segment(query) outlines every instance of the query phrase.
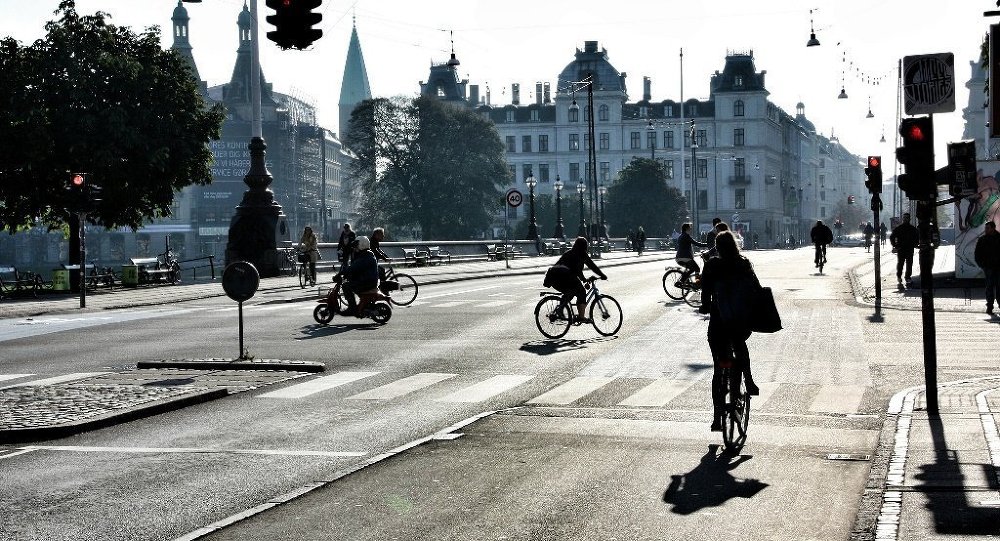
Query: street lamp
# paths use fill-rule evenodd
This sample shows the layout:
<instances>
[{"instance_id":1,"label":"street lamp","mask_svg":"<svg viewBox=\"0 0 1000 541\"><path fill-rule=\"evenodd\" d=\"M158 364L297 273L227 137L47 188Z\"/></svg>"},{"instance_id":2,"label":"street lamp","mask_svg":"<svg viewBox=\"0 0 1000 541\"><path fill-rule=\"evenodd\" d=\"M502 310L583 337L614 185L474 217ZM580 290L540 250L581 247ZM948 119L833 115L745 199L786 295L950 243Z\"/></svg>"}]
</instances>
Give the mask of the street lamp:
<instances>
[{"instance_id":1,"label":"street lamp","mask_svg":"<svg viewBox=\"0 0 1000 541\"><path fill-rule=\"evenodd\" d=\"M563 189L564 185L558 174L556 180L553 186L556 194L557 218L557 222L554 234L555 238L565 239L564 227L561 215L561 190Z\"/></svg>"},{"instance_id":2,"label":"street lamp","mask_svg":"<svg viewBox=\"0 0 1000 541\"><path fill-rule=\"evenodd\" d=\"M588 154L588 168L586 181L589 186L590 193L589 198L589 213L592 225L594 224L595 204L594 198L597 191L596 163L596 147L594 117L595 112L594 108L593 95L594 78L593 74L588 74L583 80L570 82L572 93L587 88L587 118L589 145ZM569 108L570 111L579 111L575 98ZM589 235L584 229L582 236L592 237L597 235ZM584 221L581 216L581 224ZM600 216L597 221L600 222Z\"/></svg>"},{"instance_id":3,"label":"street lamp","mask_svg":"<svg viewBox=\"0 0 1000 541\"><path fill-rule=\"evenodd\" d=\"M696 129L695 122L692 118L690 130L691 154L692 197L691 205L692 209L692 214L696 235L700 235L700 228L698 214L698 202L699 196L697 178L697 168L696 151L698 147L696 140Z\"/></svg>"},{"instance_id":4,"label":"street lamp","mask_svg":"<svg viewBox=\"0 0 1000 541\"><path fill-rule=\"evenodd\" d=\"M652 120L649 120L647 127L647 140L649 143L651 156L651 160L655 160L655 156L656 140L655 136L656 130Z\"/></svg>"},{"instance_id":5,"label":"street lamp","mask_svg":"<svg viewBox=\"0 0 1000 541\"><path fill-rule=\"evenodd\" d=\"M530 215L527 236L527 240L537 240L538 238L535 210L534 188L536 185L536 179L530 174L525 180L526 185L529 187L529 201Z\"/></svg>"},{"instance_id":6,"label":"street lamp","mask_svg":"<svg viewBox=\"0 0 1000 541\"><path fill-rule=\"evenodd\" d=\"M580 214L579 231L578 236L587 237L587 228L585 219L584 202L584 194L587 188L582 180L577 186L577 190L579 195L580 207Z\"/></svg>"},{"instance_id":7,"label":"street lamp","mask_svg":"<svg viewBox=\"0 0 1000 541\"><path fill-rule=\"evenodd\" d=\"M607 189L602 182L598 187L600 215L602 220L600 224L599 238L607 238L607 225L605 219L606 217L604 213L604 197L607 191Z\"/></svg>"}]
</instances>

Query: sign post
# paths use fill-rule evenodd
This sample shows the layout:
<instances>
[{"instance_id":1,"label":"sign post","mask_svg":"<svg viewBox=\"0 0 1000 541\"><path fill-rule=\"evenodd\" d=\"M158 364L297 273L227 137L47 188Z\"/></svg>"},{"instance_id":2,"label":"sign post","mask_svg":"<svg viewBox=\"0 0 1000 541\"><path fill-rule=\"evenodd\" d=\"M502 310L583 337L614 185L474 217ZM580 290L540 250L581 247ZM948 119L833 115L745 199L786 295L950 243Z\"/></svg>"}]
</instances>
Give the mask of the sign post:
<instances>
[{"instance_id":1,"label":"sign post","mask_svg":"<svg viewBox=\"0 0 1000 541\"><path fill-rule=\"evenodd\" d=\"M511 188L506 194L505 199L507 205L511 208L516 208L523 203L523 194L515 188ZM509 258L512 251L508 252L509 232L509 209L505 208L505 241L503 249L506 268L510 270Z\"/></svg>"},{"instance_id":2,"label":"sign post","mask_svg":"<svg viewBox=\"0 0 1000 541\"><path fill-rule=\"evenodd\" d=\"M257 270L250 262L238 261L227 266L223 272L222 281L223 289L230 298L238 302L239 331L239 348L240 352L238 359L247 359L250 355L244 350L243 329L243 312L242 308L243 302L253 297L259 286L259 274Z\"/></svg>"}]
</instances>

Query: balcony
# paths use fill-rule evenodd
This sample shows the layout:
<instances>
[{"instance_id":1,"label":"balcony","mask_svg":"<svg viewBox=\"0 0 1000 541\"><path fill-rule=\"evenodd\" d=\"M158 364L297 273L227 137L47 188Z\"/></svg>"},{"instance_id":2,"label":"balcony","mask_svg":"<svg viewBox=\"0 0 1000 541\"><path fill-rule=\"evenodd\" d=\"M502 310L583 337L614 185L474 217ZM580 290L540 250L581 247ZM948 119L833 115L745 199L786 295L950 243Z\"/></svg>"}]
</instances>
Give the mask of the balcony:
<instances>
[{"instance_id":1,"label":"balcony","mask_svg":"<svg viewBox=\"0 0 1000 541\"><path fill-rule=\"evenodd\" d=\"M731 175L728 177L730 185L748 185L751 183L751 179L750 175Z\"/></svg>"}]
</instances>

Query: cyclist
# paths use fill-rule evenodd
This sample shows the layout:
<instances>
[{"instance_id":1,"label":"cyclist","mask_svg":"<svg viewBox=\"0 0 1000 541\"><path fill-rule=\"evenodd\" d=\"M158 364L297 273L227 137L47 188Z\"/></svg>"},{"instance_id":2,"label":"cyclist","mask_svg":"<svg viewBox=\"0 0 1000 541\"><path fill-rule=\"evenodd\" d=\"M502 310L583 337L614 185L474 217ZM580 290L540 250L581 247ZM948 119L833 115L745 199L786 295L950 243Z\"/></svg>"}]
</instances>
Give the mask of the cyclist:
<instances>
[{"instance_id":1,"label":"cyclist","mask_svg":"<svg viewBox=\"0 0 1000 541\"><path fill-rule=\"evenodd\" d=\"M825 225L822 220L818 220L810 232L811 240L815 247L814 266L818 268L821 263L826 263L826 259L827 245L833 242L833 233L829 226Z\"/></svg>"},{"instance_id":2,"label":"cyclist","mask_svg":"<svg viewBox=\"0 0 1000 541\"><path fill-rule=\"evenodd\" d=\"M712 431L721 431L719 420L724 397L715 391L721 386L721 363L735 361L735 368L743 372L747 390L750 395L759 395L759 389L753 380L750 368L750 358L746 342L752 332L747 328L742 328L722 321L718 305L720 301L717 291L727 291L734 288L719 287L727 282L747 278L759 283L751 263L746 257L742 256L732 234L724 231L716 236L716 246L720 255L708 260L702 275L703 303L700 312L711 314L707 336L708 342L712 353L715 370L713 377L713 405L715 410L711 427Z\"/></svg>"},{"instance_id":3,"label":"cyclist","mask_svg":"<svg viewBox=\"0 0 1000 541\"><path fill-rule=\"evenodd\" d=\"M586 306L586 291L584 285L585 278L583 274L584 264L588 267L603 280L607 279L606 275L599 269L589 255L588 250L588 240L584 237L578 237L574 243L573 247L562 255L556 263L547 271L543 285L553 288L562 293L562 302L568 302L574 295L577 299L578 322L583 323L591 323L590 319L585 317L584 313Z\"/></svg>"},{"instance_id":4,"label":"cyclist","mask_svg":"<svg viewBox=\"0 0 1000 541\"><path fill-rule=\"evenodd\" d=\"M357 308L357 302L355 295L378 289L378 266L375 256L370 249L370 240L364 236L358 236L356 240L356 249L350 264L345 267L342 272L334 277L334 281L342 282L342 286L348 305L348 314L352 314L358 317L362 317ZM348 282L343 282L344 277L348 278Z\"/></svg>"},{"instance_id":5,"label":"cyclist","mask_svg":"<svg viewBox=\"0 0 1000 541\"><path fill-rule=\"evenodd\" d=\"M318 247L318 241L317 237L310 226L306 226L300 239L299 248L306 257L308 262L310 279L314 284L316 281L316 262L319 256Z\"/></svg>"},{"instance_id":6,"label":"cyclist","mask_svg":"<svg viewBox=\"0 0 1000 541\"><path fill-rule=\"evenodd\" d=\"M703 243L696 241L691 237L690 232L692 225L691 223L683 223L681 229L681 233L677 240L677 250L675 258L678 264L687 269L687 271L684 275L684 279L688 280L693 273L696 274L700 272L700 267L694 259L692 246L708 247L708 243Z\"/></svg>"}]
</instances>

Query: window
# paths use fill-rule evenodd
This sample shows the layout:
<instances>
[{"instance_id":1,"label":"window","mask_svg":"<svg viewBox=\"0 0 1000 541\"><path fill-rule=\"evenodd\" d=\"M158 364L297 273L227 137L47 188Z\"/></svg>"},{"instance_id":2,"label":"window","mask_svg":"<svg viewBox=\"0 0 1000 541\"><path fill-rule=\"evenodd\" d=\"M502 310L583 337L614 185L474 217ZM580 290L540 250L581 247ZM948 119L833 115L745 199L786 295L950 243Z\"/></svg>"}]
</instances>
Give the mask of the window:
<instances>
[{"instance_id":1,"label":"window","mask_svg":"<svg viewBox=\"0 0 1000 541\"><path fill-rule=\"evenodd\" d=\"M539 164L539 177L538 182L549 182L549 164Z\"/></svg>"},{"instance_id":2,"label":"window","mask_svg":"<svg viewBox=\"0 0 1000 541\"><path fill-rule=\"evenodd\" d=\"M819 186L821 189L825 187L825 175L821 174L820 176L819 174Z\"/></svg>"},{"instance_id":3,"label":"window","mask_svg":"<svg viewBox=\"0 0 1000 541\"><path fill-rule=\"evenodd\" d=\"M821 168L825 168L825 158L821 158L819 162L819 167ZM821 177L822 179L822 176Z\"/></svg>"},{"instance_id":4,"label":"window","mask_svg":"<svg viewBox=\"0 0 1000 541\"><path fill-rule=\"evenodd\" d=\"M579 183L581 179L580 174L580 163L570 163L569 168L570 182Z\"/></svg>"},{"instance_id":5,"label":"window","mask_svg":"<svg viewBox=\"0 0 1000 541\"><path fill-rule=\"evenodd\" d=\"M515 120L515 111L512 109L506 111L506 116L505 121L508 123L513 123Z\"/></svg>"},{"instance_id":6,"label":"window","mask_svg":"<svg viewBox=\"0 0 1000 541\"><path fill-rule=\"evenodd\" d=\"M610 180L610 162L600 162L599 167L600 171L600 175L599 180L605 182Z\"/></svg>"},{"instance_id":7,"label":"window","mask_svg":"<svg viewBox=\"0 0 1000 541\"><path fill-rule=\"evenodd\" d=\"M516 182L517 178L516 171L516 166L514 165L509 165L509 169L510 177L512 182Z\"/></svg>"},{"instance_id":8,"label":"window","mask_svg":"<svg viewBox=\"0 0 1000 541\"><path fill-rule=\"evenodd\" d=\"M587 182L589 182L591 178L591 170L590 163L589 161L585 163L585 170L586 178Z\"/></svg>"},{"instance_id":9,"label":"window","mask_svg":"<svg viewBox=\"0 0 1000 541\"><path fill-rule=\"evenodd\" d=\"M746 165L745 158L736 158L734 162L734 176L738 179L743 179L746 175Z\"/></svg>"},{"instance_id":10,"label":"window","mask_svg":"<svg viewBox=\"0 0 1000 541\"><path fill-rule=\"evenodd\" d=\"M534 122L538 122L540 119L539 114L539 110L537 109L532 109L530 112L530 121Z\"/></svg>"},{"instance_id":11,"label":"window","mask_svg":"<svg viewBox=\"0 0 1000 541\"><path fill-rule=\"evenodd\" d=\"M598 121L609 121L609 107L605 104L600 104L598 111Z\"/></svg>"},{"instance_id":12,"label":"window","mask_svg":"<svg viewBox=\"0 0 1000 541\"><path fill-rule=\"evenodd\" d=\"M820 201L826 201L826 192L824 191L820 191L819 196L820 194Z\"/></svg>"},{"instance_id":13,"label":"window","mask_svg":"<svg viewBox=\"0 0 1000 541\"><path fill-rule=\"evenodd\" d=\"M641 149L641 141L640 132L633 131L630 134L631 149Z\"/></svg>"},{"instance_id":14,"label":"window","mask_svg":"<svg viewBox=\"0 0 1000 541\"><path fill-rule=\"evenodd\" d=\"M697 159L697 178L702 179L707 178L707 169L708 169L707 165L708 159Z\"/></svg>"},{"instance_id":15,"label":"window","mask_svg":"<svg viewBox=\"0 0 1000 541\"><path fill-rule=\"evenodd\" d=\"M683 144L684 148L689 148L691 145L691 131L688 129L682 129L684 140Z\"/></svg>"},{"instance_id":16,"label":"window","mask_svg":"<svg viewBox=\"0 0 1000 541\"><path fill-rule=\"evenodd\" d=\"M821 207L820 208L820 216L821 218L825 218L827 217L826 208L825 206Z\"/></svg>"},{"instance_id":17,"label":"window","mask_svg":"<svg viewBox=\"0 0 1000 541\"><path fill-rule=\"evenodd\" d=\"M645 118L649 116L648 113L648 107L644 105L639 107L639 115L641 118Z\"/></svg>"},{"instance_id":18,"label":"window","mask_svg":"<svg viewBox=\"0 0 1000 541\"><path fill-rule=\"evenodd\" d=\"M684 179L686 180L690 180L691 176L691 162L689 161L685 161L684 164Z\"/></svg>"},{"instance_id":19,"label":"window","mask_svg":"<svg viewBox=\"0 0 1000 541\"><path fill-rule=\"evenodd\" d=\"M584 135L584 149L586 150L590 150L592 142L591 143L590 135L591 134L587 133L585 134Z\"/></svg>"},{"instance_id":20,"label":"window","mask_svg":"<svg viewBox=\"0 0 1000 541\"><path fill-rule=\"evenodd\" d=\"M737 188L735 191L735 209L746 209L746 188Z\"/></svg>"},{"instance_id":21,"label":"window","mask_svg":"<svg viewBox=\"0 0 1000 541\"><path fill-rule=\"evenodd\" d=\"M532 140L530 135L522 136L522 152L532 152Z\"/></svg>"},{"instance_id":22,"label":"window","mask_svg":"<svg viewBox=\"0 0 1000 541\"><path fill-rule=\"evenodd\" d=\"M538 152L549 152L548 141L548 135L544 134L538 135Z\"/></svg>"},{"instance_id":23,"label":"window","mask_svg":"<svg viewBox=\"0 0 1000 541\"><path fill-rule=\"evenodd\" d=\"M733 107L733 116L737 117L741 117L745 115L745 103L741 100L735 100Z\"/></svg>"},{"instance_id":24,"label":"window","mask_svg":"<svg viewBox=\"0 0 1000 541\"><path fill-rule=\"evenodd\" d=\"M741 75L736 75L734 78L734 87L737 88L742 88L743 86L743 76Z\"/></svg>"},{"instance_id":25,"label":"window","mask_svg":"<svg viewBox=\"0 0 1000 541\"><path fill-rule=\"evenodd\" d=\"M647 148L654 149L657 147L657 135L655 131L647 131Z\"/></svg>"},{"instance_id":26,"label":"window","mask_svg":"<svg viewBox=\"0 0 1000 541\"><path fill-rule=\"evenodd\" d=\"M664 144L664 148L670 149L674 149L674 133L671 131L664 131L663 134Z\"/></svg>"},{"instance_id":27,"label":"window","mask_svg":"<svg viewBox=\"0 0 1000 541\"><path fill-rule=\"evenodd\" d=\"M707 146L707 130L697 130L697 144L702 147Z\"/></svg>"},{"instance_id":28,"label":"window","mask_svg":"<svg viewBox=\"0 0 1000 541\"><path fill-rule=\"evenodd\" d=\"M599 141L601 150L610 150L610 133L602 133L598 136L600 137Z\"/></svg>"},{"instance_id":29,"label":"window","mask_svg":"<svg viewBox=\"0 0 1000 541\"><path fill-rule=\"evenodd\" d=\"M579 109L571 107L568 111L568 122L579 122Z\"/></svg>"},{"instance_id":30,"label":"window","mask_svg":"<svg viewBox=\"0 0 1000 541\"><path fill-rule=\"evenodd\" d=\"M733 135L733 142L734 146L744 146L745 142L745 130L742 128L735 128Z\"/></svg>"},{"instance_id":31,"label":"window","mask_svg":"<svg viewBox=\"0 0 1000 541\"><path fill-rule=\"evenodd\" d=\"M436 93L438 97L445 97L445 92L443 87L441 86L437 86L437 88Z\"/></svg>"},{"instance_id":32,"label":"window","mask_svg":"<svg viewBox=\"0 0 1000 541\"><path fill-rule=\"evenodd\" d=\"M665 160L664 162L666 177L668 179L674 179L674 160Z\"/></svg>"},{"instance_id":33,"label":"window","mask_svg":"<svg viewBox=\"0 0 1000 541\"><path fill-rule=\"evenodd\" d=\"M693 117L697 116L698 108L697 104L689 104L687 109L687 113L689 117Z\"/></svg>"},{"instance_id":34,"label":"window","mask_svg":"<svg viewBox=\"0 0 1000 541\"><path fill-rule=\"evenodd\" d=\"M523 178L526 179L530 176L534 176L532 174L532 165L530 164L522 164L522 166Z\"/></svg>"},{"instance_id":35,"label":"window","mask_svg":"<svg viewBox=\"0 0 1000 541\"><path fill-rule=\"evenodd\" d=\"M569 151L579 151L580 147L579 134L569 134Z\"/></svg>"},{"instance_id":36,"label":"window","mask_svg":"<svg viewBox=\"0 0 1000 541\"><path fill-rule=\"evenodd\" d=\"M584 108L584 121L589 121L592 117L592 109L589 105Z\"/></svg>"},{"instance_id":37,"label":"window","mask_svg":"<svg viewBox=\"0 0 1000 541\"><path fill-rule=\"evenodd\" d=\"M708 207L708 194L707 190L699 190L698 195L698 208L701 210L706 210Z\"/></svg>"},{"instance_id":38,"label":"window","mask_svg":"<svg viewBox=\"0 0 1000 541\"><path fill-rule=\"evenodd\" d=\"M670 118L668 117L673 117L673 105L665 105L664 108L664 116Z\"/></svg>"},{"instance_id":39,"label":"window","mask_svg":"<svg viewBox=\"0 0 1000 541\"><path fill-rule=\"evenodd\" d=\"M507 152L511 153L516 152L516 136L506 136L506 146Z\"/></svg>"}]
</instances>

